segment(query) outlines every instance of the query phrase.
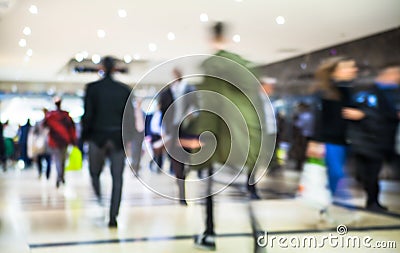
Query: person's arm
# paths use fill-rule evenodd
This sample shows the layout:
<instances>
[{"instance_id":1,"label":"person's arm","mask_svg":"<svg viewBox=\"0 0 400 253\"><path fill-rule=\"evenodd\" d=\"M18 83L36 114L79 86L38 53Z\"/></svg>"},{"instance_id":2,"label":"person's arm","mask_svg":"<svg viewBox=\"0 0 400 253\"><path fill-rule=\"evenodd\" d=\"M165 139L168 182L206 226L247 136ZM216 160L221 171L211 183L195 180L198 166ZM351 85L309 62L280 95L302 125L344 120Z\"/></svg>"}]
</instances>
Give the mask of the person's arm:
<instances>
[{"instance_id":1,"label":"person's arm","mask_svg":"<svg viewBox=\"0 0 400 253\"><path fill-rule=\"evenodd\" d=\"M366 115L367 114L363 111L362 110L353 108L346 107L342 109L342 115L344 119L352 120L357 121L362 120Z\"/></svg>"},{"instance_id":2,"label":"person's arm","mask_svg":"<svg viewBox=\"0 0 400 253\"><path fill-rule=\"evenodd\" d=\"M91 128L90 123L92 122L94 113L94 109L93 100L90 87L89 84L86 88L84 100L84 113L81 119L82 128L81 133L81 139L84 141L88 139Z\"/></svg>"}]
</instances>

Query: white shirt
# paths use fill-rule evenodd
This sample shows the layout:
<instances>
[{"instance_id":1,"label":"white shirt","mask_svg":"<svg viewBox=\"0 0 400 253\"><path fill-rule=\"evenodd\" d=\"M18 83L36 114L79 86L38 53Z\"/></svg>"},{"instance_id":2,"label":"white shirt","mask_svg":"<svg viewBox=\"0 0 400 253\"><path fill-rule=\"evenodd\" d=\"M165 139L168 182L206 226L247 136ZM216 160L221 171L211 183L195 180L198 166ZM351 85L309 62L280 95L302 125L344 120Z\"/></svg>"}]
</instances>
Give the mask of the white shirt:
<instances>
[{"instance_id":1,"label":"white shirt","mask_svg":"<svg viewBox=\"0 0 400 253\"><path fill-rule=\"evenodd\" d=\"M162 129L161 128L161 118L162 114L160 110L156 110L158 111L155 111L151 120L150 125L150 130L153 134L157 134L161 136Z\"/></svg>"}]
</instances>

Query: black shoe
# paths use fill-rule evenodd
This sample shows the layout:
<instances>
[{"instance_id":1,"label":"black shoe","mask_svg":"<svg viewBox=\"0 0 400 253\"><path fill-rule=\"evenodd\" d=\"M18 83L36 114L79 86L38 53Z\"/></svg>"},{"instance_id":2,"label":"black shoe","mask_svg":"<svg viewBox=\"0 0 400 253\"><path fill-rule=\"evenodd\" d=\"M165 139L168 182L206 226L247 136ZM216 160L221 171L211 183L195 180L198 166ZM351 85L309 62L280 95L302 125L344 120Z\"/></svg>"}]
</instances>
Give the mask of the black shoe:
<instances>
[{"instance_id":1,"label":"black shoe","mask_svg":"<svg viewBox=\"0 0 400 253\"><path fill-rule=\"evenodd\" d=\"M60 181L58 179L56 182L56 188L59 188L60 184Z\"/></svg>"},{"instance_id":2,"label":"black shoe","mask_svg":"<svg viewBox=\"0 0 400 253\"><path fill-rule=\"evenodd\" d=\"M116 218L110 218L110 220L108 224L108 227L112 228L116 228L118 226L117 223Z\"/></svg>"},{"instance_id":3,"label":"black shoe","mask_svg":"<svg viewBox=\"0 0 400 253\"><path fill-rule=\"evenodd\" d=\"M377 212L387 212L388 210L388 208L379 204L380 203L375 203L367 205L366 209L370 211Z\"/></svg>"},{"instance_id":4,"label":"black shoe","mask_svg":"<svg viewBox=\"0 0 400 253\"><path fill-rule=\"evenodd\" d=\"M247 184L247 190L250 194L250 199L253 200L259 200L261 199L259 195L258 196L257 191L255 185L253 185Z\"/></svg>"},{"instance_id":5,"label":"black shoe","mask_svg":"<svg viewBox=\"0 0 400 253\"><path fill-rule=\"evenodd\" d=\"M199 249L211 251L215 251L216 250L215 239L215 235L203 234L201 235L199 235L195 236L195 242L194 240L195 246L195 247Z\"/></svg>"},{"instance_id":6,"label":"black shoe","mask_svg":"<svg viewBox=\"0 0 400 253\"><path fill-rule=\"evenodd\" d=\"M255 192L250 192L250 199L253 200L260 200L261 199L259 195L258 196L257 192L253 191Z\"/></svg>"},{"instance_id":7,"label":"black shoe","mask_svg":"<svg viewBox=\"0 0 400 253\"><path fill-rule=\"evenodd\" d=\"M188 205L186 201L186 200L183 199L179 201L180 203L180 205L185 206L187 206Z\"/></svg>"}]
</instances>

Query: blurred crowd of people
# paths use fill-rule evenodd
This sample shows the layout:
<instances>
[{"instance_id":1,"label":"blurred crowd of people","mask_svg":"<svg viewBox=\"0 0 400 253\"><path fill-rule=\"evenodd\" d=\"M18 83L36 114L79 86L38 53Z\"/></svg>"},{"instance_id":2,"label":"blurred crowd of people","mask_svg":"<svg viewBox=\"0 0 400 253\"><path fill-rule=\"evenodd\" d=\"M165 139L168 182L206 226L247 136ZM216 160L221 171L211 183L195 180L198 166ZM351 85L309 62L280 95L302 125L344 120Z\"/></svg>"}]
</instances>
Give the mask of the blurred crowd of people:
<instances>
[{"instance_id":1,"label":"blurred crowd of people","mask_svg":"<svg viewBox=\"0 0 400 253\"><path fill-rule=\"evenodd\" d=\"M101 61L104 74L101 80L86 85L84 100L84 114L81 122L82 132L78 134L75 124L67 112L61 109L62 98L54 97L55 110L49 111L43 108L43 120L31 126L29 122L15 130L6 121L1 127L0 153L3 170L7 169L11 161L22 160L26 169L35 161L41 178L44 163L46 167L45 174L49 180L52 162L57 171L56 188L65 183L64 173L68 145L76 145L83 151L83 143L88 143L88 164L94 192L100 204L104 204L99 179L107 158L109 159L112 178L112 194L110 203L109 226L116 227L121 199L126 154L124 149L128 144L131 154L130 165L135 173L140 174L142 145L145 138L150 139L153 152L149 168L156 173L163 169L165 160L169 159L171 165L169 169L176 176L180 204L186 205L185 181L190 153L209 143L206 138L202 144L198 139L202 132L212 132L217 140L216 151L207 161L190 167L196 169L200 178L213 175L216 163L234 165L238 163L229 156L228 152L248 153L243 164L248 180L247 188L251 199L260 199L256 186L253 172L259 166L268 166L272 175L283 170L278 153L285 125L283 115L273 111L269 98L273 95L276 80L260 77L256 80L239 77L224 65L209 59L202 65L208 75L201 84L195 85L187 82L181 69L174 69L172 82L157 95L157 109L151 114L146 114L141 107L141 100L134 97L130 87L114 79L115 61L112 57L106 57ZM296 108L292 123L292 134L289 157L295 161L295 170L301 171L307 159L307 148L311 142L319 144L323 151L330 191L333 196L341 196L340 182L346 175L346 166L349 156L354 157L357 178L363 186L367 195L366 208L375 211L384 211L388 209L379 203L379 174L385 161L392 161L399 170L400 65L395 63L382 67L372 85L367 87L357 87L357 62L349 57L332 57L322 62L315 73L315 82L310 93L313 97L312 103L301 101ZM196 99L182 99L187 95L198 90L215 92L229 98L242 114L248 133L249 150L243 150L245 131L239 126L240 119L231 118L228 125L221 118L207 111L196 112L196 108L214 108L224 115L234 115L234 111L220 101L204 97ZM206 213L205 231L195 239L196 245L209 250L215 249L212 182L209 176L207 190L211 193L205 197ZM227 51L223 23L219 22L212 27L212 45L216 56L228 59L244 67L250 72L249 62L234 53ZM237 87L221 79L210 77L228 75L240 83ZM264 149L263 138L272 149ZM169 143L166 152L165 142ZM259 164L259 155L263 163Z\"/></svg>"}]
</instances>

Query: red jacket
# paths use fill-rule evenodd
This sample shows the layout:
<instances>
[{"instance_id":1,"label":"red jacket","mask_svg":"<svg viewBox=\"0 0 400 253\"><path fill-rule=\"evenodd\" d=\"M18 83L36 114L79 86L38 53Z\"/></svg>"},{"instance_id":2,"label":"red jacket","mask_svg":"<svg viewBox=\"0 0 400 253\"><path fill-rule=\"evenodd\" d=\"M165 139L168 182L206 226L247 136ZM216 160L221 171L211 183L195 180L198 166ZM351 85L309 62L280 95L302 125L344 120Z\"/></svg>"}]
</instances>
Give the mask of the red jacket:
<instances>
[{"instance_id":1,"label":"red jacket","mask_svg":"<svg viewBox=\"0 0 400 253\"><path fill-rule=\"evenodd\" d=\"M76 144L76 136L75 125L72 119L66 111L61 110L52 111L47 113L45 119L44 124L50 129L49 136L49 146L53 148L62 148L67 146L70 144Z\"/></svg>"}]
</instances>

